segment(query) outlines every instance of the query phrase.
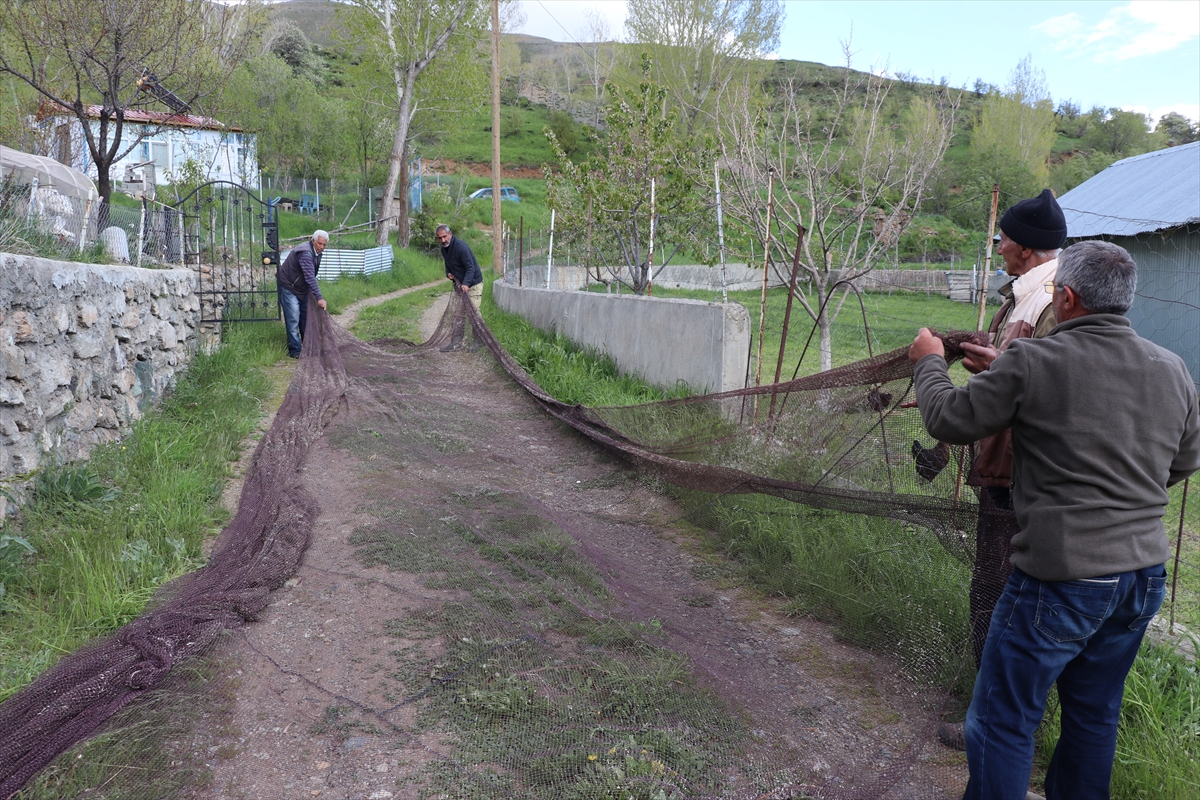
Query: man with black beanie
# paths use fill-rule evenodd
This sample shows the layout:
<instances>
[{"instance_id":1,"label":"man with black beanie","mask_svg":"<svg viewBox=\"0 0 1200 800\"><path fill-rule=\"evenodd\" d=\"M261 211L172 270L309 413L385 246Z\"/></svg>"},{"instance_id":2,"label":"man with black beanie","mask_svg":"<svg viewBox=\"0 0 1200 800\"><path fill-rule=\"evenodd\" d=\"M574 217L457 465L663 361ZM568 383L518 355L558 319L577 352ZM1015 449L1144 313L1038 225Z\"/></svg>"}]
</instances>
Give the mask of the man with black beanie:
<instances>
[{"instance_id":1,"label":"man with black beanie","mask_svg":"<svg viewBox=\"0 0 1200 800\"><path fill-rule=\"evenodd\" d=\"M998 250L1008 274L1016 278L998 290L1005 300L989 325L992 347L964 344L963 366L975 375L988 369L993 360L1019 338L1044 338L1057 324L1051 303L1058 253L1068 234L1064 215L1051 190L1046 188L1036 197L1017 202L1001 217ZM994 607L1010 574L1011 537L1018 532L1011 512L1012 454L1011 432L1006 430L977 442L969 483L978 487L980 509L970 593L971 635L975 660L979 663ZM943 743L960 750L964 747L962 723L946 723L939 727L939 738Z\"/></svg>"}]
</instances>

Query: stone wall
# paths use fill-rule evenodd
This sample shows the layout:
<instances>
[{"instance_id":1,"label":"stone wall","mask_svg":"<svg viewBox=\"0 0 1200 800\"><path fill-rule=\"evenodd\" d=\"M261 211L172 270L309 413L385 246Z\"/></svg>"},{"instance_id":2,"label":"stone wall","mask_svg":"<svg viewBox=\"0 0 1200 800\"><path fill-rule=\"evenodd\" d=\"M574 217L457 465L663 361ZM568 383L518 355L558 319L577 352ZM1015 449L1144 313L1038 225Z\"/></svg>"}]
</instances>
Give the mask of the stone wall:
<instances>
[{"instance_id":1,"label":"stone wall","mask_svg":"<svg viewBox=\"0 0 1200 800\"><path fill-rule=\"evenodd\" d=\"M157 401L196 351L199 302L194 292L194 276L190 270L155 270L53 261L41 258L0 254L0 481L19 479L47 463L83 458L96 443L113 440Z\"/></svg>"}]
</instances>

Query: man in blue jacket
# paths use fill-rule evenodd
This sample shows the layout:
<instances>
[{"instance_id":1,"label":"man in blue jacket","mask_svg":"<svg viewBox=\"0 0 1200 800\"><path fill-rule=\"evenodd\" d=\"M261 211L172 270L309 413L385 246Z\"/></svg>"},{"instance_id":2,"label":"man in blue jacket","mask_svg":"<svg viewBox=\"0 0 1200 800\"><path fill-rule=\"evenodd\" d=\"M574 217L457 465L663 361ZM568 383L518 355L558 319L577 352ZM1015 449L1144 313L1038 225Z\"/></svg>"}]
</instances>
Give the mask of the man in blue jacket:
<instances>
[{"instance_id":1,"label":"man in blue jacket","mask_svg":"<svg viewBox=\"0 0 1200 800\"><path fill-rule=\"evenodd\" d=\"M1044 339L1018 339L962 388L949 379L942 342L923 328L910 349L919 408L927 430L938 440L964 445L1010 427L1013 440L1013 503L1021 531L1012 538L1012 572L993 613L965 726L969 781L964 798L1025 799L1034 754L1034 737L1051 686L1057 682L1063 728L1045 778L1047 800L1108 798L1124 682L1148 624L1163 602L1169 545L1161 521L1169 487L1200 468L1200 409L1193 380L1180 357L1136 335L1126 317L1136 289L1136 265L1123 247L1090 240L1073 246L1060 254L1052 301L1058 323Z\"/></svg>"},{"instance_id":2,"label":"man in blue jacket","mask_svg":"<svg viewBox=\"0 0 1200 800\"><path fill-rule=\"evenodd\" d=\"M289 357L299 358L306 325L306 311L309 292L315 297L319 308L324 311L328 306L318 287L317 276L320 266L321 255L328 242L328 233L321 229L312 234L310 240L294 247L278 269L276 275L279 301L284 317Z\"/></svg>"},{"instance_id":3,"label":"man in blue jacket","mask_svg":"<svg viewBox=\"0 0 1200 800\"><path fill-rule=\"evenodd\" d=\"M466 242L454 236L447 225L437 225L435 234L440 244L448 279L455 281L458 288L466 295L477 310L481 304L483 281L482 272L471 249ZM465 320L456 309L450 343L445 349L451 350L461 347L464 334Z\"/></svg>"}]
</instances>

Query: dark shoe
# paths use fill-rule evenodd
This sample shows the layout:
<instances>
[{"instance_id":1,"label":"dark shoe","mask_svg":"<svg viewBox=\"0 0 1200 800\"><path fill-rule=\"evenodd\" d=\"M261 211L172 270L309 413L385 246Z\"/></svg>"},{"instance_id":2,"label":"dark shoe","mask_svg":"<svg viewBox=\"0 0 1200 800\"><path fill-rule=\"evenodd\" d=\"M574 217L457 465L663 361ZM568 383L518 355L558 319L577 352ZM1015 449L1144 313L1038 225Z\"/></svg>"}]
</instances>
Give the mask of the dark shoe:
<instances>
[{"instance_id":1,"label":"dark shoe","mask_svg":"<svg viewBox=\"0 0 1200 800\"><path fill-rule=\"evenodd\" d=\"M290 353L289 351L288 355L290 358L297 359L300 357L300 353Z\"/></svg>"},{"instance_id":2,"label":"dark shoe","mask_svg":"<svg viewBox=\"0 0 1200 800\"><path fill-rule=\"evenodd\" d=\"M965 751L965 737L964 722L958 722L954 723L944 722L939 724L937 732L939 741L945 746L960 751Z\"/></svg>"}]
</instances>

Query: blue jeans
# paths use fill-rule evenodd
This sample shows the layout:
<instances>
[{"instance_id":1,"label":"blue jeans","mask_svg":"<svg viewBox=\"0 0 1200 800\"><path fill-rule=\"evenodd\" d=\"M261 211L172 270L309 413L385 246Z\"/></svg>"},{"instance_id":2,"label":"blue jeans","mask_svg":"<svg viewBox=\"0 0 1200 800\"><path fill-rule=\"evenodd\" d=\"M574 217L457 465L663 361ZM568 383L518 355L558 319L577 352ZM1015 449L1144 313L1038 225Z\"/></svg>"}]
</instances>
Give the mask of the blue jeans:
<instances>
[{"instance_id":1,"label":"blue jeans","mask_svg":"<svg viewBox=\"0 0 1200 800\"><path fill-rule=\"evenodd\" d=\"M278 291L279 304L282 310L286 332L288 352L291 357L299 357L302 347L302 340L305 332L308 291L301 296L288 289L280 287Z\"/></svg>"},{"instance_id":2,"label":"blue jeans","mask_svg":"<svg viewBox=\"0 0 1200 800\"><path fill-rule=\"evenodd\" d=\"M994 611L965 725L966 748L970 777L963 800L1023 800L1028 788L1034 752L1034 733L1042 718L1049 688L1057 681L1063 728L1046 776L1046 800L1107 800L1116 743L1117 727L1125 680L1148 624L1161 605L1165 594L1165 569L1161 564L1135 571L1084 580L1044 582L1014 568Z\"/></svg>"}]
</instances>

